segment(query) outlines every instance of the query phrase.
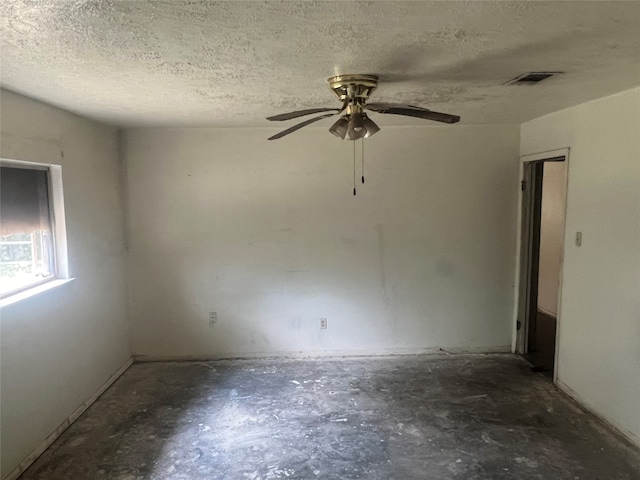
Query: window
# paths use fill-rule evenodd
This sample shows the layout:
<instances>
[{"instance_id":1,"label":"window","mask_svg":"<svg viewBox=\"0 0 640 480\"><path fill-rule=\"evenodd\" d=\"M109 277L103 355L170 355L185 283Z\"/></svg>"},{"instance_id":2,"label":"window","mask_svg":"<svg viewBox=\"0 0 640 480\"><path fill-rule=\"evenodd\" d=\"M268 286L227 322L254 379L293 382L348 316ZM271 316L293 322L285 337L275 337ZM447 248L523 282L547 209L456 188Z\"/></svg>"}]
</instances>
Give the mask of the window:
<instances>
[{"instance_id":1,"label":"window","mask_svg":"<svg viewBox=\"0 0 640 480\"><path fill-rule=\"evenodd\" d=\"M56 165L45 165L14 161L2 160L0 164L0 298L5 298L59 278L67 278L66 253L66 235L64 227L64 216L61 177L61 167Z\"/></svg>"}]
</instances>

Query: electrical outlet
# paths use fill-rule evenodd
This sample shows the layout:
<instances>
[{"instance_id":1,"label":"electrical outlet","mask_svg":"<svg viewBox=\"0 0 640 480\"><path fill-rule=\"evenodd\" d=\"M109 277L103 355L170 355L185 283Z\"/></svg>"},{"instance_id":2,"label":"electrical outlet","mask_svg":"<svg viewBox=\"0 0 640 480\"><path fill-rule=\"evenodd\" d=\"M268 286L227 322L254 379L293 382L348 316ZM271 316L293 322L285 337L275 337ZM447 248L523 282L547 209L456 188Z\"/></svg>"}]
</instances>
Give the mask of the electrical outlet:
<instances>
[{"instance_id":1,"label":"electrical outlet","mask_svg":"<svg viewBox=\"0 0 640 480\"><path fill-rule=\"evenodd\" d=\"M212 327L217 324L217 312L209 312L209 326Z\"/></svg>"},{"instance_id":2,"label":"electrical outlet","mask_svg":"<svg viewBox=\"0 0 640 480\"><path fill-rule=\"evenodd\" d=\"M325 318L321 318L320 321L320 329L327 329L327 319Z\"/></svg>"}]
</instances>

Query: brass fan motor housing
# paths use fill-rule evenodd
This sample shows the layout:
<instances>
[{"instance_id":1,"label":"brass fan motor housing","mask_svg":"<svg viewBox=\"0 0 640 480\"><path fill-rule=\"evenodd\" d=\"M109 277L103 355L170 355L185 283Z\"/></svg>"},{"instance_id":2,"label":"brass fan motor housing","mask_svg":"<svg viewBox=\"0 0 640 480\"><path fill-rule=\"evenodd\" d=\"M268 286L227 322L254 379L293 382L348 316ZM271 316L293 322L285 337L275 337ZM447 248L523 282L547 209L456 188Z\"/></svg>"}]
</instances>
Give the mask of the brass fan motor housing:
<instances>
[{"instance_id":1,"label":"brass fan motor housing","mask_svg":"<svg viewBox=\"0 0 640 480\"><path fill-rule=\"evenodd\" d=\"M377 88L378 82L378 76L374 75L360 74L349 74L345 75L339 75L328 78L327 80L330 85L330 89L337 95L340 100L344 102L345 100L362 105L368 98L373 91Z\"/></svg>"}]
</instances>

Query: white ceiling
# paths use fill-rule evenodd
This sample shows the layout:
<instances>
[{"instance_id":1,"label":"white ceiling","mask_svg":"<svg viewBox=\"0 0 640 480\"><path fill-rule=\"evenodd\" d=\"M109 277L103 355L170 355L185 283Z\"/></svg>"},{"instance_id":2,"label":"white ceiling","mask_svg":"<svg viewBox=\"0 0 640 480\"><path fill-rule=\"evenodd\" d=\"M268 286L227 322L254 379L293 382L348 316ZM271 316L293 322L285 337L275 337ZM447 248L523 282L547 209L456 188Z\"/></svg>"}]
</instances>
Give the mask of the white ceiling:
<instances>
[{"instance_id":1,"label":"white ceiling","mask_svg":"<svg viewBox=\"0 0 640 480\"><path fill-rule=\"evenodd\" d=\"M326 78L337 73L375 73L382 78L373 100L411 103L462 116L462 123L519 123L556 110L640 85L640 2L424 1L214 2L174 0L3 0L0 6L1 48L1 82L3 87L95 119L122 126L212 126L269 125L263 117L304 107L336 106L339 102L327 87ZM524 72L539 70L566 72L535 86L503 86L504 82ZM374 115L381 125L422 123L426 121L388 115Z\"/></svg>"}]
</instances>

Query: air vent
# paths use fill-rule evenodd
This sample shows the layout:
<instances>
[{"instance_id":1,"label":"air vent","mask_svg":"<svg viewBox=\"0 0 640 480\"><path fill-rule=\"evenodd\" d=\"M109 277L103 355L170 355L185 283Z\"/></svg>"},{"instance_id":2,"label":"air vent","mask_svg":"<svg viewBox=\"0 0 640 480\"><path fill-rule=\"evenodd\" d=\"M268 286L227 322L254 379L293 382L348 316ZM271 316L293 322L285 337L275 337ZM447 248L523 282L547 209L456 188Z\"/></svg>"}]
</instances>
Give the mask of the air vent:
<instances>
[{"instance_id":1,"label":"air vent","mask_svg":"<svg viewBox=\"0 0 640 480\"><path fill-rule=\"evenodd\" d=\"M513 79L506 82L505 85L524 84L531 85L536 84L546 79L555 75L563 73L564 72L529 72L518 76Z\"/></svg>"}]
</instances>

